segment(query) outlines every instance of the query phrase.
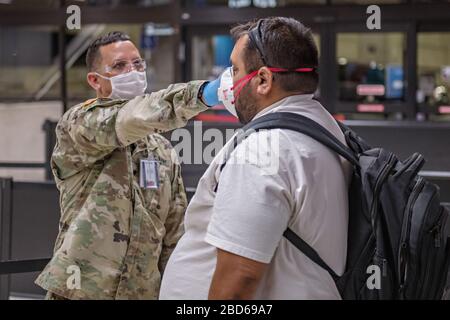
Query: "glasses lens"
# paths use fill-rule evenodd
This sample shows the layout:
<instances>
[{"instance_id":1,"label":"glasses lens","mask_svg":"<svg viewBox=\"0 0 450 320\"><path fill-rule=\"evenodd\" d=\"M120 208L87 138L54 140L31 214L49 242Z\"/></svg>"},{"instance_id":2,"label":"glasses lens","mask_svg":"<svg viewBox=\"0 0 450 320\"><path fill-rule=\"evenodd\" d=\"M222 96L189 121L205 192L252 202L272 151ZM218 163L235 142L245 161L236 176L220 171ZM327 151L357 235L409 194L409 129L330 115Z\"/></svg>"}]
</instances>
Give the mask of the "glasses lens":
<instances>
[{"instance_id":1,"label":"glasses lens","mask_svg":"<svg viewBox=\"0 0 450 320\"><path fill-rule=\"evenodd\" d=\"M133 66L135 69L136 70L141 72L145 70L146 68L146 64L145 60L141 60L143 59L139 60L133 62Z\"/></svg>"},{"instance_id":2,"label":"glasses lens","mask_svg":"<svg viewBox=\"0 0 450 320\"><path fill-rule=\"evenodd\" d=\"M131 62L123 61L119 61L113 64L111 67L107 68L107 71L117 74L121 74L124 73L129 72L134 69L141 72L146 70L146 64L145 60L141 59L139 59Z\"/></svg>"},{"instance_id":3,"label":"glasses lens","mask_svg":"<svg viewBox=\"0 0 450 320\"><path fill-rule=\"evenodd\" d=\"M114 63L112 67L111 68L114 73L122 73L126 71L127 67L127 62L123 61L119 61L119 62Z\"/></svg>"}]
</instances>

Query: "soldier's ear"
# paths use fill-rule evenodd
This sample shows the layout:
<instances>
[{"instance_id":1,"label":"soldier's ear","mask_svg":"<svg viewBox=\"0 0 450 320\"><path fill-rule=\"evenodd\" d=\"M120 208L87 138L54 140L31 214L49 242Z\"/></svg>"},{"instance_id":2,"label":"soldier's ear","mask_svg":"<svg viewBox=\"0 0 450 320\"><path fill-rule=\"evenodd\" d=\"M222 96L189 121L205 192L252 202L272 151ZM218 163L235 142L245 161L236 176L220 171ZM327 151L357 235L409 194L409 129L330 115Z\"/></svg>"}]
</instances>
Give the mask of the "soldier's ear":
<instances>
[{"instance_id":1,"label":"soldier's ear","mask_svg":"<svg viewBox=\"0 0 450 320\"><path fill-rule=\"evenodd\" d=\"M95 90L97 91L100 90L101 86L101 85L99 81L99 77L96 73L92 72L89 72L87 75L87 81L90 86Z\"/></svg>"}]
</instances>

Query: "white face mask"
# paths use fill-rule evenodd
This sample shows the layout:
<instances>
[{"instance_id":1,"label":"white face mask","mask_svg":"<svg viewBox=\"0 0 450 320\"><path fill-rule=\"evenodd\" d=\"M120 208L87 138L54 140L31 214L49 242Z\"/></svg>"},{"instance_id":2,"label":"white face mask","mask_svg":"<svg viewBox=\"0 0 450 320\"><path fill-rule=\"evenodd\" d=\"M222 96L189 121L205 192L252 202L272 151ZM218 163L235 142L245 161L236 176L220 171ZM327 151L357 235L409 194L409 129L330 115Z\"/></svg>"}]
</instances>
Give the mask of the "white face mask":
<instances>
[{"instance_id":1,"label":"white face mask","mask_svg":"<svg viewBox=\"0 0 450 320\"><path fill-rule=\"evenodd\" d=\"M231 67L228 67L222 74L218 91L218 98L229 112L236 117L237 117L235 106L235 101L233 90L233 81L232 76Z\"/></svg>"},{"instance_id":2,"label":"white face mask","mask_svg":"<svg viewBox=\"0 0 450 320\"><path fill-rule=\"evenodd\" d=\"M107 98L116 99L132 99L136 97L144 94L147 87L147 82L146 75L145 71L141 72L134 70L127 73L117 75L109 78L96 73L99 76L105 79L110 80L112 89L111 95Z\"/></svg>"}]
</instances>

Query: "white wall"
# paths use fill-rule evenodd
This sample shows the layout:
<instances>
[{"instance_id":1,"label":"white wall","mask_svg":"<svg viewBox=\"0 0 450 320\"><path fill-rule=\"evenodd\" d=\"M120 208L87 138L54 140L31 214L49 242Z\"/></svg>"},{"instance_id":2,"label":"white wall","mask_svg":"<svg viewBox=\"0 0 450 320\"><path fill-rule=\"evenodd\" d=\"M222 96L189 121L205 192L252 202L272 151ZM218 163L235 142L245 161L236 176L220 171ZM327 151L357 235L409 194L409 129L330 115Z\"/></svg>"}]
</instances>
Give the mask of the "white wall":
<instances>
[{"instance_id":1,"label":"white wall","mask_svg":"<svg viewBox=\"0 0 450 320\"><path fill-rule=\"evenodd\" d=\"M57 121L62 114L62 104L58 101L51 101L47 102L17 103L0 103L0 162L45 162L45 135L42 126L46 119ZM15 180L22 181L41 181L45 180L45 173L44 169L6 169L0 167L0 177L5 177L12 176Z\"/></svg>"}]
</instances>

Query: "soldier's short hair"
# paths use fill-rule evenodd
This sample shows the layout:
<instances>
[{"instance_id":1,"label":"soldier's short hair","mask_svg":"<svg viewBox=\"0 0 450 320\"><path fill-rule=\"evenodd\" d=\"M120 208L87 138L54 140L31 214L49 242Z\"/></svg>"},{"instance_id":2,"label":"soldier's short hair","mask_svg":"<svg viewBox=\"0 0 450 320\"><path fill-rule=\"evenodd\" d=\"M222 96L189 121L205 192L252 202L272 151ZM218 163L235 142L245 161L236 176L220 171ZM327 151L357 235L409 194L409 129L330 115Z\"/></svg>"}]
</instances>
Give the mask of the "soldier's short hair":
<instances>
[{"instance_id":1,"label":"soldier's short hair","mask_svg":"<svg viewBox=\"0 0 450 320\"><path fill-rule=\"evenodd\" d=\"M121 41L131 41L130 36L122 32L118 31L113 31L101 36L92 42L88 48L86 56L86 64L89 71L93 71L99 62L100 58L99 49L103 46L113 43Z\"/></svg>"}]
</instances>

